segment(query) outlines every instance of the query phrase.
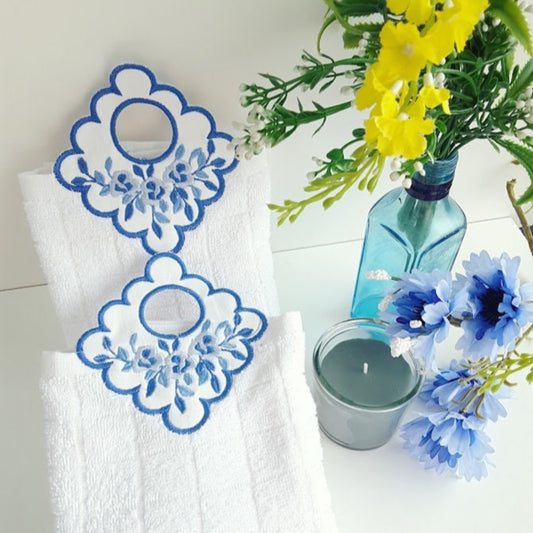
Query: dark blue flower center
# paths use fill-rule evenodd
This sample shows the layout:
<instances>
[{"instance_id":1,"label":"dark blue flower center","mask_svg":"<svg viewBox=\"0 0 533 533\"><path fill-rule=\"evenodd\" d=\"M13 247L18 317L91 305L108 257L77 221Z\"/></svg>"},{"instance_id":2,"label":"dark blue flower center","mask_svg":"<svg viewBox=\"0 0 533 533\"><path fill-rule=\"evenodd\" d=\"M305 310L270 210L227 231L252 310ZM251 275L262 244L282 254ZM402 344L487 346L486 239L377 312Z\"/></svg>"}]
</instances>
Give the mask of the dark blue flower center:
<instances>
[{"instance_id":1,"label":"dark blue flower center","mask_svg":"<svg viewBox=\"0 0 533 533\"><path fill-rule=\"evenodd\" d=\"M499 310L499 304L503 301L505 294L502 289L487 288L483 293L479 295L479 301L482 307L479 314L483 320L491 326L495 326L503 314Z\"/></svg>"}]
</instances>

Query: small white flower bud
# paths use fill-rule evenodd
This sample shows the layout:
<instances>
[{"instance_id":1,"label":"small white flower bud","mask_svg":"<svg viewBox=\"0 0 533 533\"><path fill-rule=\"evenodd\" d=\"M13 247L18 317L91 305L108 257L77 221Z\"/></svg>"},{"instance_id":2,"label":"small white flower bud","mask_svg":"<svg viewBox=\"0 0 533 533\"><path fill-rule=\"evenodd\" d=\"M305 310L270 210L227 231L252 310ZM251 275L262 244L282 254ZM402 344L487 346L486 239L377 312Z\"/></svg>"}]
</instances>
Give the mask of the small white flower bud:
<instances>
[{"instance_id":1,"label":"small white flower bud","mask_svg":"<svg viewBox=\"0 0 533 533\"><path fill-rule=\"evenodd\" d=\"M440 85L444 84L446 78L444 74L445 73L440 72L436 74L435 78L435 82L439 84Z\"/></svg>"},{"instance_id":2,"label":"small white flower bud","mask_svg":"<svg viewBox=\"0 0 533 533\"><path fill-rule=\"evenodd\" d=\"M522 140L526 138L527 136L526 132L525 132L521 130L519 131L517 131L515 135L516 135L517 139Z\"/></svg>"},{"instance_id":3,"label":"small white flower bud","mask_svg":"<svg viewBox=\"0 0 533 533\"><path fill-rule=\"evenodd\" d=\"M382 312L386 311L389 306L392 302L394 298L390 295L386 295L379 303L378 306L378 310Z\"/></svg>"},{"instance_id":4,"label":"small white flower bud","mask_svg":"<svg viewBox=\"0 0 533 533\"><path fill-rule=\"evenodd\" d=\"M403 86L403 82L402 80L398 80L392 85L391 90L392 92L397 95L399 93Z\"/></svg>"},{"instance_id":5,"label":"small white flower bud","mask_svg":"<svg viewBox=\"0 0 533 533\"><path fill-rule=\"evenodd\" d=\"M365 31L364 33L363 31L362 37L367 40L370 39L371 35L369 32Z\"/></svg>"},{"instance_id":6,"label":"small white flower bud","mask_svg":"<svg viewBox=\"0 0 533 533\"><path fill-rule=\"evenodd\" d=\"M307 180L309 181L313 181L316 177L316 173L314 172L308 172L306 175Z\"/></svg>"},{"instance_id":7,"label":"small white flower bud","mask_svg":"<svg viewBox=\"0 0 533 533\"><path fill-rule=\"evenodd\" d=\"M412 346L411 338L399 338L395 337L397 338L392 338L390 342L391 354L394 357L398 357L410 350Z\"/></svg>"},{"instance_id":8,"label":"small white flower bud","mask_svg":"<svg viewBox=\"0 0 533 533\"><path fill-rule=\"evenodd\" d=\"M354 88L350 85L346 86L344 86L340 89L340 93L344 95L353 94L354 92Z\"/></svg>"},{"instance_id":9,"label":"small white flower bud","mask_svg":"<svg viewBox=\"0 0 533 533\"><path fill-rule=\"evenodd\" d=\"M424 86L429 87L430 87L434 86L435 80L433 74L430 72L426 72L423 77L423 80Z\"/></svg>"},{"instance_id":10,"label":"small white flower bud","mask_svg":"<svg viewBox=\"0 0 533 533\"><path fill-rule=\"evenodd\" d=\"M523 109L526 106L526 102L522 100L518 100L515 105L516 109L519 110Z\"/></svg>"},{"instance_id":11,"label":"small white flower bud","mask_svg":"<svg viewBox=\"0 0 533 533\"><path fill-rule=\"evenodd\" d=\"M378 270L373 270L365 272L366 279L373 280L387 281L392 279L390 275L386 270L382 269L376 269Z\"/></svg>"},{"instance_id":12,"label":"small white flower bud","mask_svg":"<svg viewBox=\"0 0 533 533\"><path fill-rule=\"evenodd\" d=\"M418 161L414 163L414 167L415 171L419 172L423 170L423 164L419 161Z\"/></svg>"},{"instance_id":13,"label":"small white flower bud","mask_svg":"<svg viewBox=\"0 0 533 533\"><path fill-rule=\"evenodd\" d=\"M395 171L394 171L390 173L389 177L392 182L397 181L400 177L401 176L399 172Z\"/></svg>"},{"instance_id":14,"label":"small white flower bud","mask_svg":"<svg viewBox=\"0 0 533 533\"><path fill-rule=\"evenodd\" d=\"M404 178L402 182L402 186L406 189L407 189L411 188L412 182L413 181L409 178L408 177Z\"/></svg>"},{"instance_id":15,"label":"small white flower bud","mask_svg":"<svg viewBox=\"0 0 533 533\"><path fill-rule=\"evenodd\" d=\"M489 29L488 25L485 22L481 27L482 31L487 32Z\"/></svg>"},{"instance_id":16,"label":"small white flower bud","mask_svg":"<svg viewBox=\"0 0 533 533\"><path fill-rule=\"evenodd\" d=\"M421 328L423 325L422 321L420 320L411 320L409 323L410 328L415 329Z\"/></svg>"},{"instance_id":17,"label":"small white flower bud","mask_svg":"<svg viewBox=\"0 0 533 533\"><path fill-rule=\"evenodd\" d=\"M391 162L391 166L390 164L392 170L399 170L401 167L401 163L402 165L401 159L397 157L394 157Z\"/></svg>"},{"instance_id":18,"label":"small white flower bud","mask_svg":"<svg viewBox=\"0 0 533 533\"><path fill-rule=\"evenodd\" d=\"M362 38L359 42L358 45L359 47L364 49L368 45L368 41L366 39Z\"/></svg>"},{"instance_id":19,"label":"small white flower bud","mask_svg":"<svg viewBox=\"0 0 533 533\"><path fill-rule=\"evenodd\" d=\"M493 27L497 27L501 22L502 21L498 18L494 18L492 21L492 23Z\"/></svg>"}]
</instances>

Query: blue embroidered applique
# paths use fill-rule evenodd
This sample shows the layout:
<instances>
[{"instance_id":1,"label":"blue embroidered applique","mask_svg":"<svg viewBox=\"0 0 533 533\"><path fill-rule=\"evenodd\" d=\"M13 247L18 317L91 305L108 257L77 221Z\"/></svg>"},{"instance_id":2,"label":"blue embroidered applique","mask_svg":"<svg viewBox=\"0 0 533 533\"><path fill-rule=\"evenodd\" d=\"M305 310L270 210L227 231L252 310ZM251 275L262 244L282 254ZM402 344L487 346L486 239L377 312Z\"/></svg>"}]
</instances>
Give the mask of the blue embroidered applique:
<instances>
[{"instance_id":1,"label":"blue embroidered applique","mask_svg":"<svg viewBox=\"0 0 533 533\"><path fill-rule=\"evenodd\" d=\"M78 355L85 364L101 372L105 385L114 392L131 395L135 406L145 413L161 415L166 428L178 433L190 433L200 428L209 417L211 403L222 399L232 387L232 376L245 368L252 361L253 352L251 344L262 335L267 325L266 317L258 310L242 307L239 296L229 289L214 289L209 282L200 276L188 274L179 257L168 253L153 256L147 263L144 276L133 280L124 287L121 299L108 302L99 312L98 327L88 331L80 338L77 348ZM151 321L147 315L150 300L166 291L176 291L190 298L191 310L183 315L181 323Z\"/></svg>"},{"instance_id":2,"label":"blue embroidered applique","mask_svg":"<svg viewBox=\"0 0 533 533\"><path fill-rule=\"evenodd\" d=\"M54 171L59 182L70 190L80 193L84 206L96 216L111 218L116 229L125 236L141 239L144 248L151 254L170 251L177 252L182 246L185 232L196 227L203 218L205 207L219 198L224 189L224 175L235 167L237 160L227 149L231 136L216 130L214 118L205 108L189 106L183 95L176 88L158 83L153 73L144 66L126 64L116 67L110 75L110 86L97 92L91 100L90 115L77 121L70 132L71 148L60 155L55 164ZM170 127L170 142L156 149L156 145L142 151L121 144L117 132L117 123L121 113L134 105L149 106L162 112Z\"/></svg>"}]
</instances>

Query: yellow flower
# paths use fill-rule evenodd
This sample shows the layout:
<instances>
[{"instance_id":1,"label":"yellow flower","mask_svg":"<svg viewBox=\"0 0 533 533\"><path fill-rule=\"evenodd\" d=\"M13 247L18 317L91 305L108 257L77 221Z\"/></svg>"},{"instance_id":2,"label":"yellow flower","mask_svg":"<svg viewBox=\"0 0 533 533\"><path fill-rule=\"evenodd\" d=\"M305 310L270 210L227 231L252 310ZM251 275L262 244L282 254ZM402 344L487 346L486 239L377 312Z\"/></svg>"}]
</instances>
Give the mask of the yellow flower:
<instances>
[{"instance_id":1,"label":"yellow flower","mask_svg":"<svg viewBox=\"0 0 533 533\"><path fill-rule=\"evenodd\" d=\"M395 24L388 20L383 27L380 33L380 39L382 46L378 58L380 64L381 70L387 72L387 77L393 81L400 80L415 80L418 78L420 71L425 65L427 61L427 56L424 51L424 41L421 36L416 25L409 23L401 23Z\"/></svg>"},{"instance_id":2,"label":"yellow flower","mask_svg":"<svg viewBox=\"0 0 533 533\"><path fill-rule=\"evenodd\" d=\"M400 15L404 13L408 21L417 25L421 25L427 22L431 15L432 15L433 9L431 5L431 0L387 0L387 5L390 11L396 15Z\"/></svg>"},{"instance_id":3,"label":"yellow flower","mask_svg":"<svg viewBox=\"0 0 533 533\"><path fill-rule=\"evenodd\" d=\"M357 108L361 110L372 106L381 101L384 93L390 89L390 85L394 80L385 69L383 69L381 64L378 62L373 64L367 69L362 87L357 91L355 103Z\"/></svg>"},{"instance_id":4,"label":"yellow flower","mask_svg":"<svg viewBox=\"0 0 533 533\"><path fill-rule=\"evenodd\" d=\"M488 0L454 0L450 4L446 3L442 11L437 13L437 20L423 39L426 46L426 52L431 61L435 64L437 64L452 51L454 46L459 52L463 50L469 37L482 14L489 4Z\"/></svg>"},{"instance_id":5,"label":"yellow flower","mask_svg":"<svg viewBox=\"0 0 533 533\"><path fill-rule=\"evenodd\" d=\"M400 107L393 92L388 90L384 95L380 104L374 108L369 119L365 123L365 142L370 143L376 143L378 151L385 156L399 156L409 159L415 159L424 153L427 143L425 136L432 133L434 129L434 120L424 118L425 108L420 98L404 112L400 112Z\"/></svg>"},{"instance_id":6,"label":"yellow flower","mask_svg":"<svg viewBox=\"0 0 533 533\"><path fill-rule=\"evenodd\" d=\"M419 97L420 100L426 108L432 109L438 106L438 105L442 105L442 109L446 114L450 114L449 104L450 90L442 88L438 89L431 85L427 85L420 90Z\"/></svg>"}]
</instances>

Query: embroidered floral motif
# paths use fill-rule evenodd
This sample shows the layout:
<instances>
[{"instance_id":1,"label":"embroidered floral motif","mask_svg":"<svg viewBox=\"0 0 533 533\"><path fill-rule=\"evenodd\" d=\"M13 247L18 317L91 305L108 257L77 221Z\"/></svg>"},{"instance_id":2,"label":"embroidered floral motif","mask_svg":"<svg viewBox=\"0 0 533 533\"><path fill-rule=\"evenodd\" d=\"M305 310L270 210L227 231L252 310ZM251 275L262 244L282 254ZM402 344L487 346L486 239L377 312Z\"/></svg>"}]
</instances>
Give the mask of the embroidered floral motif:
<instances>
[{"instance_id":1,"label":"embroidered floral motif","mask_svg":"<svg viewBox=\"0 0 533 533\"><path fill-rule=\"evenodd\" d=\"M105 385L115 392L132 395L134 403L141 411L152 414L160 414L165 425L176 433L190 433L202 426L209 416L210 404L223 398L231 388L233 376L249 364L253 354L251 343L259 338L266 327L266 319L259 311L242 307L238 295L227 289L214 289L207 280L195 275L187 274L181 261L174 254L156 254L147 264L144 276L130 282L123 291L121 300L111 301L102 308L99 315L99 326L85 333L78 342L78 355L85 364L101 371ZM182 291L197 301L199 309L191 323L186 321L191 317L183 317L187 324L185 332L177 326L169 332L158 332L145 316L147 301L156 294L169 289Z\"/></svg>"},{"instance_id":2,"label":"embroidered floral motif","mask_svg":"<svg viewBox=\"0 0 533 533\"><path fill-rule=\"evenodd\" d=\"M203 108L189 106L181 93L173 87L158 84L152 72L145 67L134 65L123 65L114 69L110 77L110 86L96 93L91 102L91 115L76 122L71 131L72 148L60 155L55 164L55 174L60 183L69 189L80 193L85 207L98 216L111 218L117 230L128 237L140 238L148 253L178 251L183 244L184 232L197 226L203 218L205 207L219 198L224 188L224 175L237 164L234 156L227 159L229 135L217 131L213 116ZM116 133L117 120L122 111L133 104L151 106L163 112L169 123L172 135L168 146L154 145L145 153L121 144Z\"/></svg>"}]
</instances>

